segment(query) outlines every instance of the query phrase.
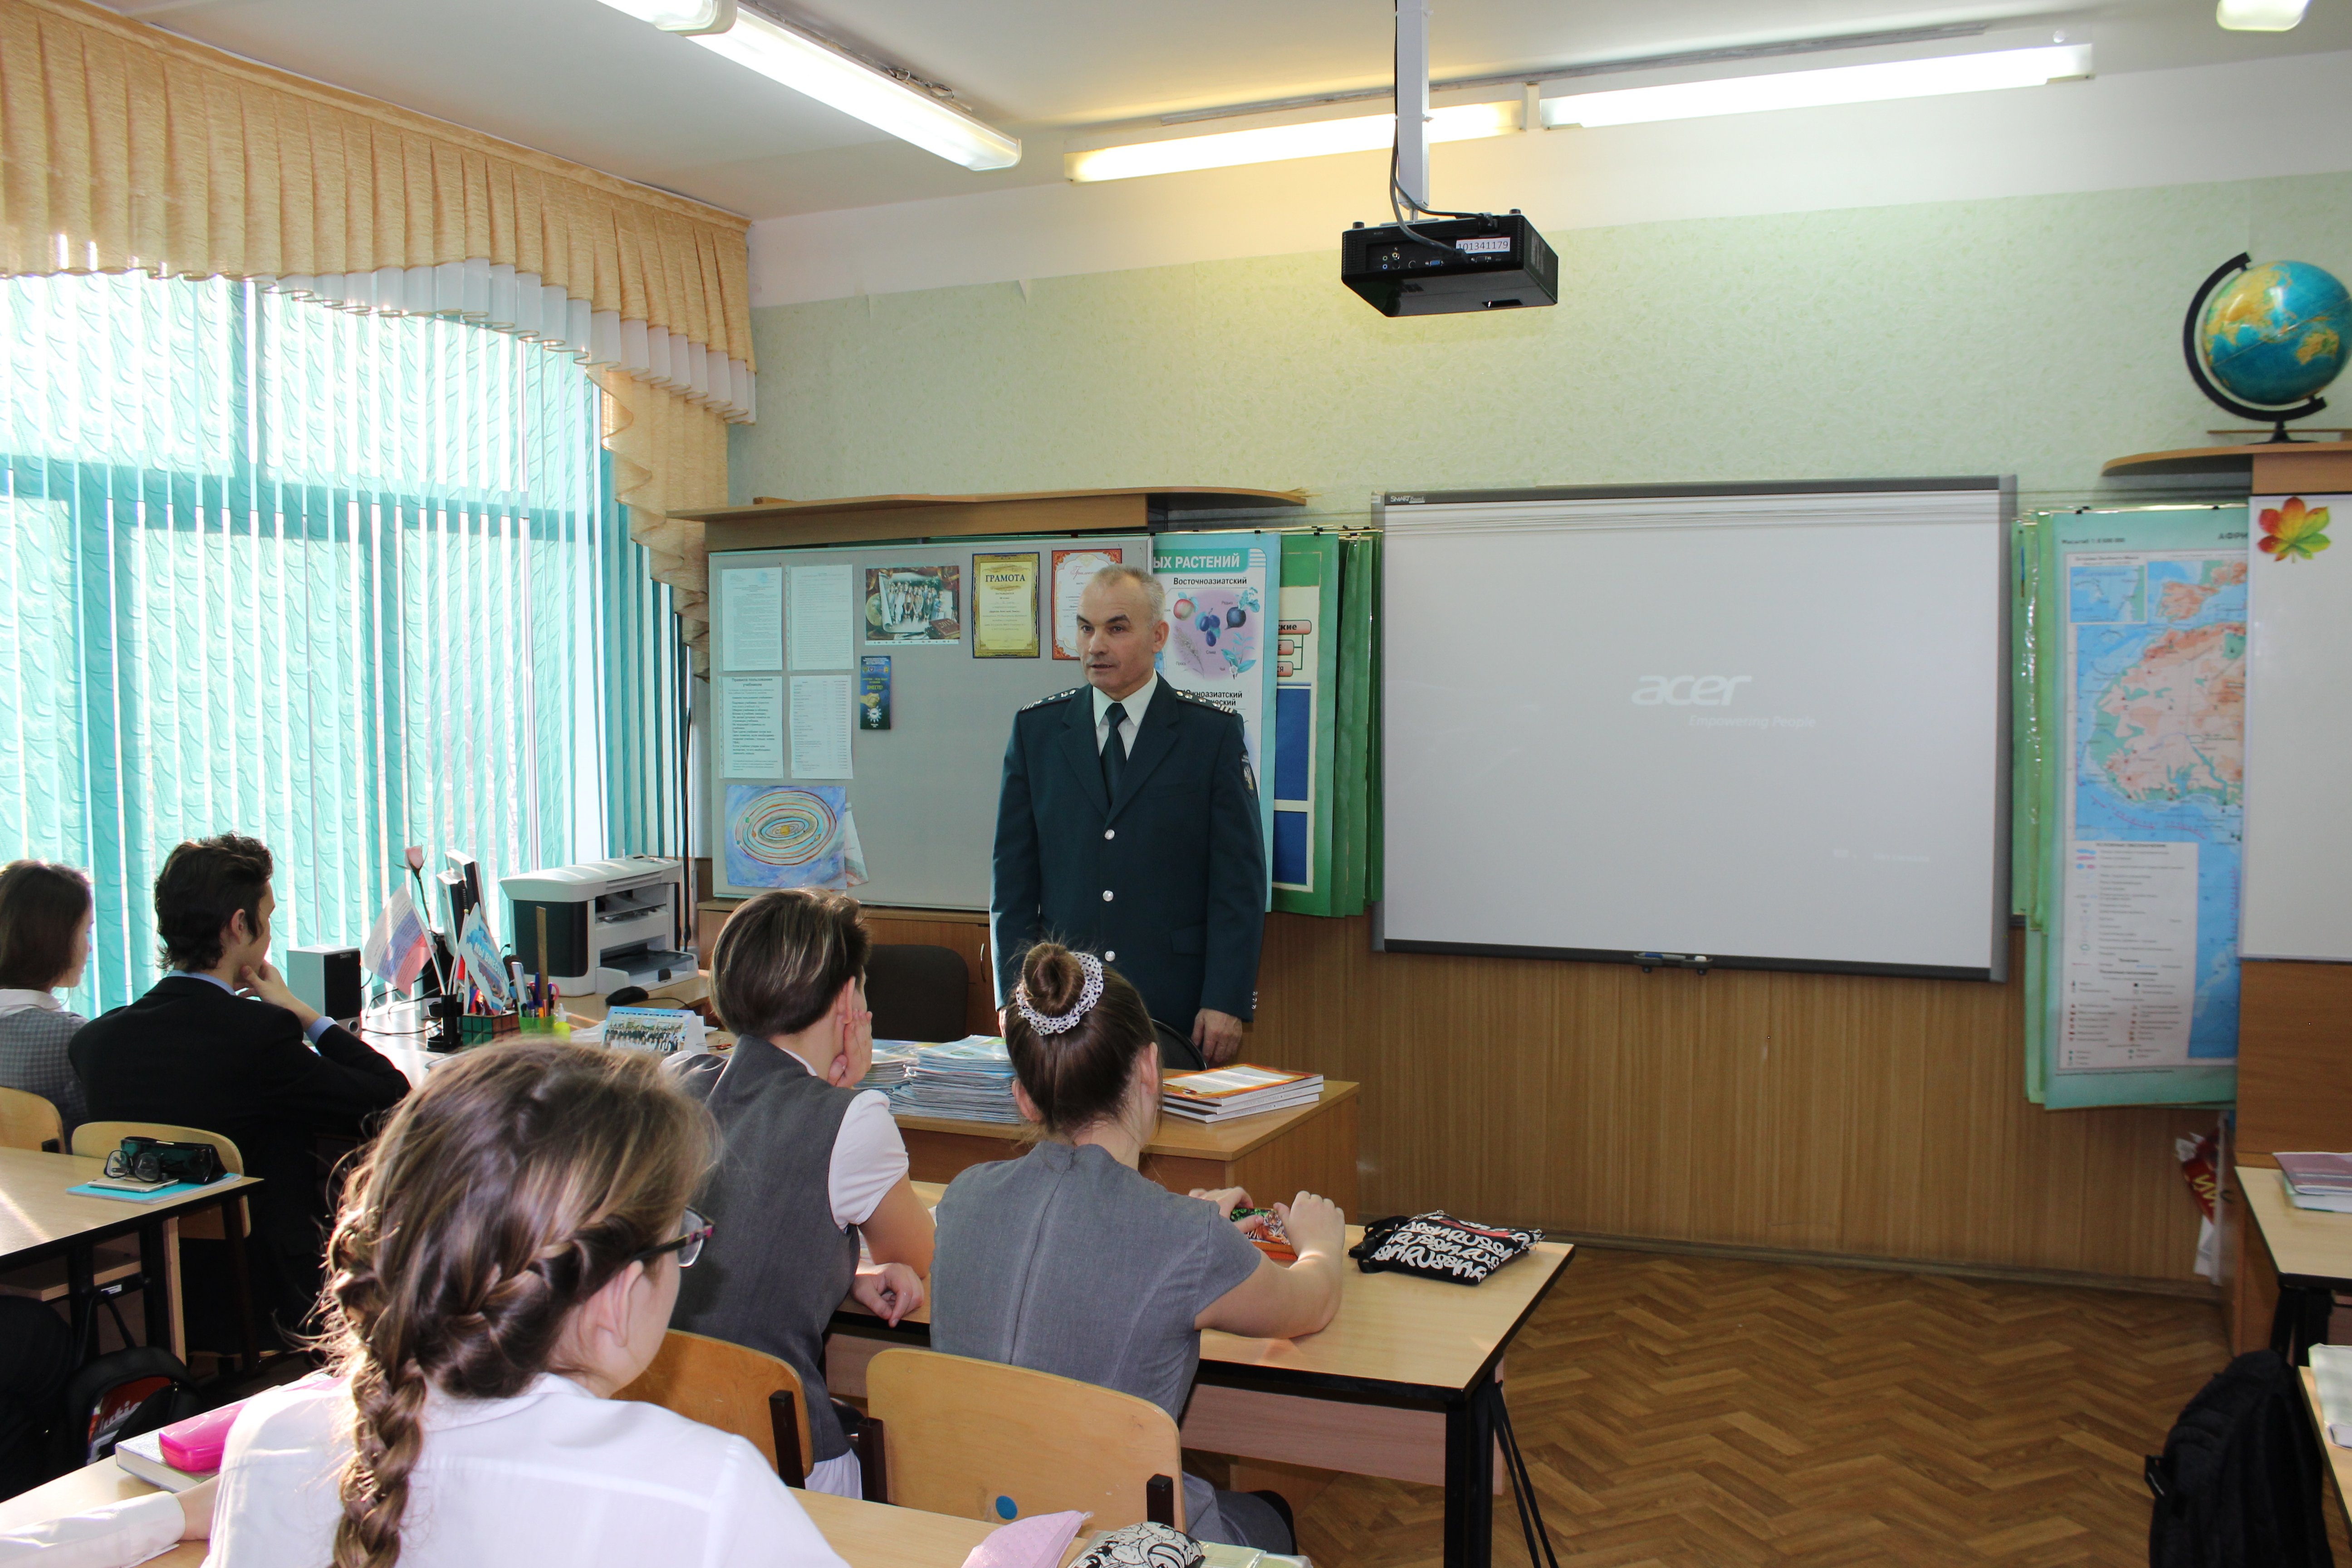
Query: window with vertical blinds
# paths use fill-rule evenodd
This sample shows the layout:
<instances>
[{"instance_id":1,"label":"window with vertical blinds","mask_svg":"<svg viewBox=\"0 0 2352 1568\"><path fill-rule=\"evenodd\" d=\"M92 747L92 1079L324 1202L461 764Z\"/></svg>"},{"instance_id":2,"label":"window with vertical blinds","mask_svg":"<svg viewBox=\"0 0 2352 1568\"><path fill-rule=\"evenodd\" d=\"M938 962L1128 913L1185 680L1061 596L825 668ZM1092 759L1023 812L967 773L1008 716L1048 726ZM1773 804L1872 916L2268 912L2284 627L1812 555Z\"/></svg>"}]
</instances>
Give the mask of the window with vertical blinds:
<instances>
[{"instance_id":1,"label":"window with vertical blinds","mask_svg":"<svg viewBox=\"0 0 2352 1568\"><path fill-rule=\"evenodd\" d=\"M236 282L53 276L0 282L0 860L29 855L88 867L98 889L91 965L70 1005L90 1013L131 1000L156 975L150 889L163 855L182 839L233 829L263 838L278 856L278 945L360 942L412 843L477 856L486 879L611 854L677 851L681 668L667 588L653 583L613 499L595 387L573 360L509 334L450 320L351 314Z\"/></svg>"}]
</instances>

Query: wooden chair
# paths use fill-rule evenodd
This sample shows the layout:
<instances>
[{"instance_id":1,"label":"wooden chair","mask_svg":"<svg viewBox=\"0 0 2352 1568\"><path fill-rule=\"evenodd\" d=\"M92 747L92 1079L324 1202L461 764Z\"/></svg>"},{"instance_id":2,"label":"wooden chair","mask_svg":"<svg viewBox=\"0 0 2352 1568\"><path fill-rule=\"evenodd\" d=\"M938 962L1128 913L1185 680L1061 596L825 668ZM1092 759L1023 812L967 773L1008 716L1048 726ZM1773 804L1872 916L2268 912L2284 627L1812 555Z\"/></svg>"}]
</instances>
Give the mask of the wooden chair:
<instances>
[{"instance_id":1,"label":"wooden chair","mask_svg":"<svg viewBox=\"0 0 2352 1568\"><path fill-rule=\"evenodd\" d=\"M887 1428L889 1455L887 1501L899 1506L1001 1523L1012 1519L1068 1510L1090 1511L1089 1530L1108 1530L1148 1520L1183 1528L1181 1443L1177 1423L1149 1401L1083 1382L1013 1366L908 1348L895 1348L877 1353L866 1368L869 1415Z\"/></svg>"},{"instance_id":2,"label":"wooden chair","mask_svg":"<svg viewBox=\"0 0 2352 1568\"><path fill-rule=\"evenodd\" d=\"M45 1097L22 1090L0 1088L0 1146L37 1152L59 1152L63 1148L62 1118L54 1103Z\"/></svg>"},{"instance_id":3,"label":"wooden chair","mask_svg":"<svg viewBox=\"0 0 2352 1568\"><path fill-rule=\"evenodd\" d=\"M249 1216L247 1202L241 1197L233 1202L165 1221L166 1256L175 1353L184 1356L178 1245L183 1237L193 1239L226 1239L228 1247L242 1340L241 1366L250 1373L259 1364L259 1345L247 1255ZM100 1159L120 1147L126 1137L139 1136L176 1142L205 1143L215 1147L225 1173L245 1174L243 1154L232 1139L208 1131L170 1124L127 1121L89 1121L79 1124L72 1134L72 1154Z\"/></svg>"},{"instance_id":4,"label":"wooden chair","mask_svg":"<svg viewBox=\"0 0 2352 1568\"><path fill-rule=\"evenodd\" d=\"M786 1362L757 1350L684 1331L670 1330L652 1364L614 1397L656 1405L698 1422L744 1437L758 1448L789 1487L800 1488L813 1465L805 1394L796 1371Z\"/></svg>"}]
</instances>

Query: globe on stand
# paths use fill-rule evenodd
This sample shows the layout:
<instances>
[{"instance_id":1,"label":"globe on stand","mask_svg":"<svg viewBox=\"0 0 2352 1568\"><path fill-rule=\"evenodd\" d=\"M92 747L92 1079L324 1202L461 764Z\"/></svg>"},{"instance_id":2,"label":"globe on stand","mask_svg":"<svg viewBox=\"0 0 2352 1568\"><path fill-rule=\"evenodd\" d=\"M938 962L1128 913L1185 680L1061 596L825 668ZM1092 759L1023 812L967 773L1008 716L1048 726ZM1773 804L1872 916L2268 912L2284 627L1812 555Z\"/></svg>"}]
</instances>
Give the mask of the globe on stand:
<instances>
[{"instance_id":1,"label":"globe on stand","mask_svg":"<svg viewBox=\"0 0 2352 1568\"><path fill-rule=\"evenodd\" d=\"M2183 349L2193 381L2210 400L2237 417L2273 424L2270 443L2292 442L2284 422L2315 414L2327 405L2318 395L2344 370L2347 361L2346 334L2352 330L2352 298L2343 282L2321 268L2305 262L2283 261L2255 266L2242 253L2215 270L2192 299L2183 327Z\"/></svg>"}]
</instances>

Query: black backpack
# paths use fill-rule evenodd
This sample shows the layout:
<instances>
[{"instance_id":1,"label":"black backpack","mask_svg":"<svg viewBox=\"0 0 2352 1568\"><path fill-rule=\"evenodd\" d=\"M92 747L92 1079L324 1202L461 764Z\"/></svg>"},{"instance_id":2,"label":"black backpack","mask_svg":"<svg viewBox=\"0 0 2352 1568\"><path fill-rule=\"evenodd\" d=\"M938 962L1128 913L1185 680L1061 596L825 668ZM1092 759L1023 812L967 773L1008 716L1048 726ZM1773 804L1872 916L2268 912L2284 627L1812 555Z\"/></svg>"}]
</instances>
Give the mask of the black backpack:
<instances>
[{"instance_id":1,"label":"black backpack","mask_svg":"<svg viewBox=\"0 0 2352 1568\"><path fill-rule=\"evenodd\" d=\"M2162 1456L2147 1458L2144 1474L2155 1498L2149 1543L2150 1568L2327 1568L2332 1563L2324 1521L2320 1452L2304 1411L2297 1371L2274 1351L2262 1350L2238 1356L2191 1400L2168 1434Z\"/></svg>"},{"instance_id":2,"label":"black backpack","mask_svg":"<svg viewBox=\"0 0 2352 1568\"><path fill-rule=\"evenodd\" d=\"M119 1440L149 1432L201 1412L203 1405L188 1367L160 1347L134 1346L96 1356L75 1372L65 1386L62 1418L56 1432L59 1472L80 1468L111 1455Z\"/></svg>"}]
</instances>

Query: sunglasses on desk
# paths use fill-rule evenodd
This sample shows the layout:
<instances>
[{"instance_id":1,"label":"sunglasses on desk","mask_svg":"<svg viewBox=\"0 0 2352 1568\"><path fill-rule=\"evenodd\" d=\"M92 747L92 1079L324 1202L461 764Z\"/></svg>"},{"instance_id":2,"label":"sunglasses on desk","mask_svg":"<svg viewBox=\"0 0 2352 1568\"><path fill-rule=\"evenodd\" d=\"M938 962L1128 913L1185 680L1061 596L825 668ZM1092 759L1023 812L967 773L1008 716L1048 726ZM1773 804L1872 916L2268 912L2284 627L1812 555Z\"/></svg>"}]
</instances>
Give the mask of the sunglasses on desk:
<instances>
[{"instance_id":1,"label":"sunglasses on desk","mask_svg":"<svg viewBox=\"0 0 2352 1568\"><path fill-rule=\"evenodd\" d=\"M670 1240L634 1254L629 1261L646 1263L667 1253L677 1252L680 1268L691 1267L698 1258L705 1244L716 1228L698 1212L688 1208L684 1213L682 1233Z\"/></svg>"}]
</instances>

